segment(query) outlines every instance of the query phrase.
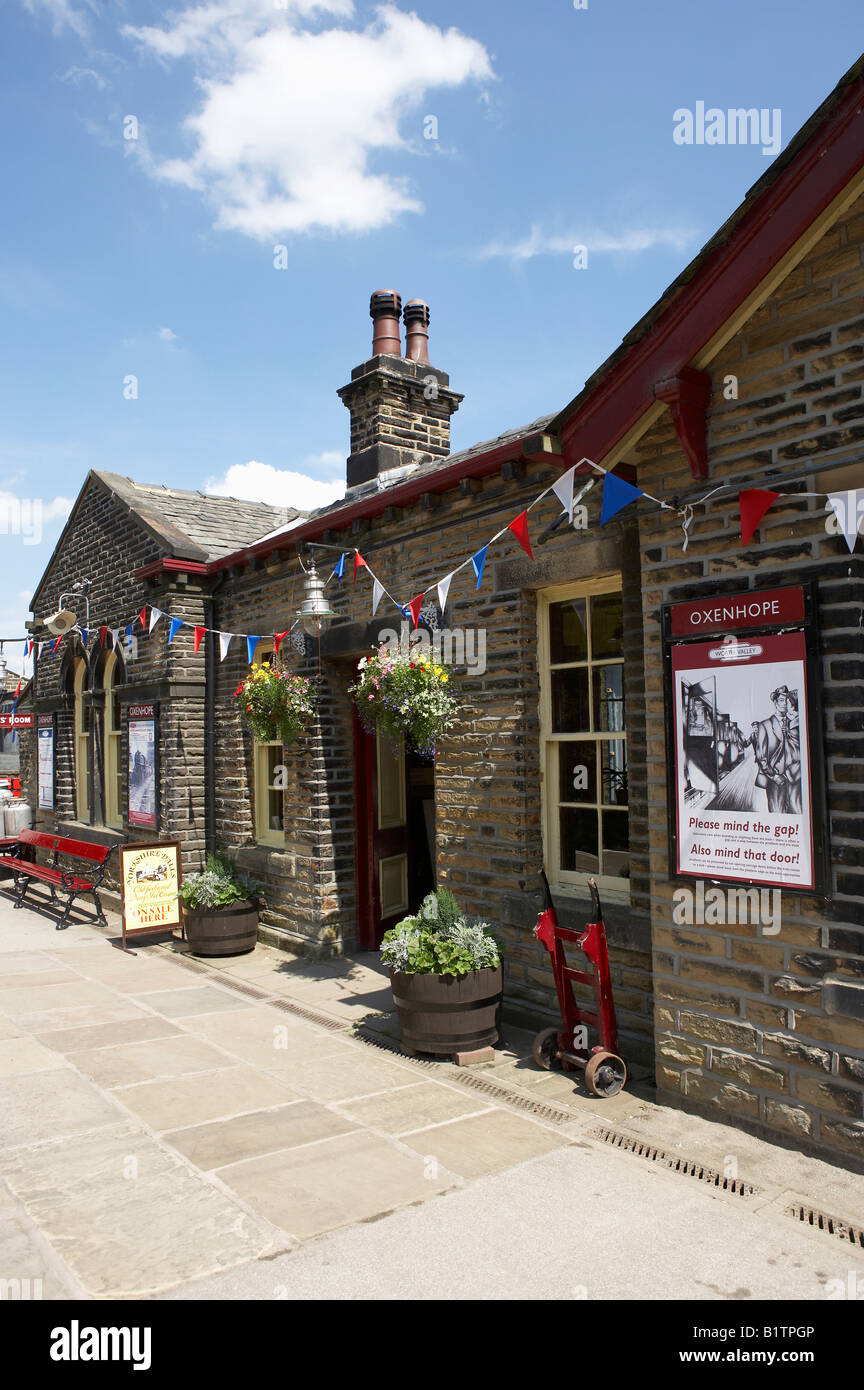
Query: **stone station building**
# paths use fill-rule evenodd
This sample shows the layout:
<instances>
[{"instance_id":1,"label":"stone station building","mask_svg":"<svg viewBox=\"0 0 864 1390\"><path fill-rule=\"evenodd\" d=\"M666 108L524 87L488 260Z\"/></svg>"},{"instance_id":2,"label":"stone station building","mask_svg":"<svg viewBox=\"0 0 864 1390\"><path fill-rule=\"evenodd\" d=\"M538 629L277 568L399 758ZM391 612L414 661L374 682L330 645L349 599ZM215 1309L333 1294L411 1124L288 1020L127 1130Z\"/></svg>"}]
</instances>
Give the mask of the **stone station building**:
<instances>
[{"instance_id":1,"label":"stone station building","mask_svg":"<svg viewBox=\"0 0 864 1390\"><path fill-rule=\"evenodd\" d=\"M578 927L588 919L587 874L600 879L624 1057L653 1066L662 1098L849 1162L864 1162L864 655L864 562L830 523L824 493L864 485L864 63L858 62L748 194L742 204L568 406L458 454L449 453L450 419L462 398L428 361L426 305L406 304L403 353L399 295L382 290L372 297L373 350L339 393L351 416L345 498L307 517L90 474L33 602L40 618L82 577L90 578L88 651L75 636L38 661L32 707L56 721L56 805L36 822L93 838L155 837L128 822L126 722L132 706L158 705L158 836L182 840L186 871L198 869L206 847L226 848L265 887L267 939L314 953L365 950L435 882L449 884L466 909L493 921L505 944L505 995L510 1016L538 1022L555 1012L548 958L531 933L539 903L537 871L545 864L562 921ZM675 924L673 895L682 882L669 858L673 760L666 606L791 587L807 589L813 653L814 821L825 862L816 892L782 891L782 928L770 936L751 923ZM423 629L445 629L457 655L458 718L429 765L400 755L360 730L347 689L358 659L403 617L384 603L372 620L369 578L350 579L355 548L402 603L424 591ZM293 623L304 591L299 556L322 566L346 552L345 578L325 590L337 617L314 640L296 630L278 658L319 680L319 714L312 732L290 750L255 744L233 711L231 693L247 670L246 641L234 640L223 662L214 632L193 652L193 626L262 637L258 657ZM453 582L444 615L435 608L436 582L481 547L568 468L578 465L577 486L593 476L586 458L673 505L669 512L641 499L601 527L598 484L571 528L552 494L530 512L533 560L512 539L490 547L480 588L465 570ZM166 617L117 658L100 645L99 627L125 622L146 603ZM783 494L742 546L738 489L770 488ZM35 739L23 739L24 780L35 806ZM587 788L570 785L575 752L590 772ZM694 505L685 550L680 508ZM168 619L186 624L168 644Z\"/></svg>"}]
</instances>

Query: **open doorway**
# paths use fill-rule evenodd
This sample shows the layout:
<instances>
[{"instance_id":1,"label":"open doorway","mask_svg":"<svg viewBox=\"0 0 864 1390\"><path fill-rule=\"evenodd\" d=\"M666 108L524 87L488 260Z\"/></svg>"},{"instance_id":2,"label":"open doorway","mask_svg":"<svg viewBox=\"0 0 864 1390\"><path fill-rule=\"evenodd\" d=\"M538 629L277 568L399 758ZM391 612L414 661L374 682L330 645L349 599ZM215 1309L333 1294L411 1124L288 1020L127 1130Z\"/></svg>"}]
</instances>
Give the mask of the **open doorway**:
<instances>
[{"instance_id":1,"label":"open doorway","mask_svg":"<svg viewBox=\"0 0 864 1390\"><path fill-rule=\"evenodd\" d=\"M357 928L359 949L378 949L383 933L405 916L417 910L424 897L435 888L434 823L434 766L389 740L364 731L355 713L354 735L356 808Z\"/></svg>"}]
</instances>

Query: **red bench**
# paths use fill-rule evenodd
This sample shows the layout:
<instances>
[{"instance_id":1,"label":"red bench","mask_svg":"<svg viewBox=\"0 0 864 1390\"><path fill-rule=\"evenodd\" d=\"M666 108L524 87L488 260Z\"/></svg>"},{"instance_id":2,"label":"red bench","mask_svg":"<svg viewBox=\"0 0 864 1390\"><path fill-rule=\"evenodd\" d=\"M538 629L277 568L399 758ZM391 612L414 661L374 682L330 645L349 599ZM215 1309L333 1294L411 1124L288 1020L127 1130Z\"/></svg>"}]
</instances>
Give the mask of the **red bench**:
<instances>
[{"instance_id":1,"label":"red bench","mask_svg":"<svg viewBox=\"0 0 864 1390\"><path fill-rule=\"evenodd\" d=\"M28 862L21 858L11 858L8 865L13 871L17 896L14 907L23 908L25 895L34 880L49 884L52 903L56 902L58 889L68 895L64 911L56 926L59 931L68 927L71 908L76 897L82 894L93 894L98 921L103 926L107 926L98 891L112 847L31 830L22 830L17 838L19 854L41 850L53 852L53 859L50 865ZM81 877L60 865L60 855L87 861L93 864L92 878Z\"/></svg>"}]
</instances>

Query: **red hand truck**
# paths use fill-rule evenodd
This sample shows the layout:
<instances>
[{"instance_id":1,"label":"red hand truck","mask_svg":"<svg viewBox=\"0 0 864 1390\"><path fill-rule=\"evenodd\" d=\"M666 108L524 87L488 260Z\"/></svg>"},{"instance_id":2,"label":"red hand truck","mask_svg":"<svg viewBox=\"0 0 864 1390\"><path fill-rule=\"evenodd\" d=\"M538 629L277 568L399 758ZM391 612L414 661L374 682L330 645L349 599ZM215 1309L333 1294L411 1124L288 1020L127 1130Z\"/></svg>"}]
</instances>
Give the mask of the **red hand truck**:
<instances>
[{"instance_id":1,"label":"red hand truck","mask_svg":"<svg viewBox=\"0 0 864 1390\"><path fill-rule=\"evenodd\" d=\"M581 933L559 926L545 871L540 869L543 892L543 907L533 932L550 952L563 1028L547 1028L538 1033L533 1043L533 1058L545 1071L559 1067L584 1070L586 1087L596 1096L605 1097L617 1094L627 1081L627 1067L617 1052L617 1024L611 986L606 936L597 884L593 878L588 880L594 917ZM596 1012L589 1012L579 1007L573 994L572 981L593 985L596 999ZM581 971L567 964L563 942L575 943L584 953L594 969ZM600 1034L600 1044L588 1050L586 1025L593 1025Z\"/></svg>"}]
</instances>

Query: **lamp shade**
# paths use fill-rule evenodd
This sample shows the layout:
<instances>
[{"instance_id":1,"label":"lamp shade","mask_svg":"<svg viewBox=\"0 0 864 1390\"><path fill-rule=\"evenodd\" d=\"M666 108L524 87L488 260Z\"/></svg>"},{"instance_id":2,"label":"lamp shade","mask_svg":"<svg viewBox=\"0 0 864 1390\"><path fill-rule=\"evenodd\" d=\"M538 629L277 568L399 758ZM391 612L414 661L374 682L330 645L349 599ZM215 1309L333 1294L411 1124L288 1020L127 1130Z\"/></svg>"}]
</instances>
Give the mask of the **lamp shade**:
<instances>
[{"instance_id":1,"label":"lamp shade","mask_svg":"<svg viewBox=\"0 0 864 1390\"><path fill-rule=\"evenodd\" d=\"M297 615L307 633L313 635L338 615L330 607L324 591L323 583L318 574L313 561L306 572L304 583L304 598Z\"/></svg>"}]
</instances>

